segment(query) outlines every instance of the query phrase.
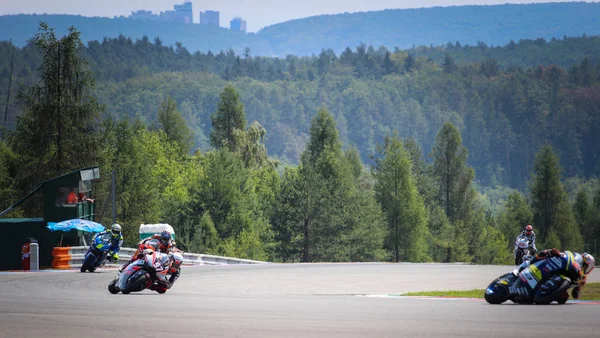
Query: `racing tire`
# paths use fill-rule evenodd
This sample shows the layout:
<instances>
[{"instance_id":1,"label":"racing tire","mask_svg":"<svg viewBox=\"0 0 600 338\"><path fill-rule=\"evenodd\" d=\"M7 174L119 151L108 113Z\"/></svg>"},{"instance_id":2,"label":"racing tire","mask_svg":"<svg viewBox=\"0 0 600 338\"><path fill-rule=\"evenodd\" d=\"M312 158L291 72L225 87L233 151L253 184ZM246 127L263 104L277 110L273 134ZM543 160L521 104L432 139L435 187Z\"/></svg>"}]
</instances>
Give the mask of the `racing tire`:
<instances>
[{"instance_id":1,"label":"racing tire","mask_svg":"<svg viewBox=\"0 0 600 338\"><path fill-rule=\"evenodd\" d=\"M541 285L534 295L534 303L542 305L549 304L553 301L556 301L560 303L564 299L563 305L567 298L563 297L563 294L568 291L568 290L571 285L571 281L561 278L561 281L557 283L555 279L548 280ZM549 289L546 288L549 287Z\"/></svg>"},{"instance_id":2,"label":"racing tire","mask_svg":"<svg viewBox=\"0 0 600 338\"><path fill-rule=\"evenodd\" d=\"M557 302L557 303L561 305L566 303L569 298L569 296L568 291L565 291L565 292L560 298L556 300Z\"/></svg>"},{"instance_id":3,"label":"racing tire","mask_svg":"<svg viewBox=\"0 0 600 338\"><path fill-rule=\"evenodd\" d=\"M500 304L508 300L510 294L508 289L508 285L512 284L512 280L516 277L512 273L508 273L498 278L491 283L486 289L484 296L485 300L490 304ZM506 284L500 283L503 281L508 281Z\"/></svg>"},{"instance_id":4,"label":"racing tire","mask_svg":"<svg viewBox=\"0 0 600 338\"><path fill-rule=\"evenodd\" d=\"M94 272L91 270L94 263L95 263L94 259L94 255L90 254L85 257L85 258L80 269L80 272L86 272L84 271L89 270L91 271L89 272Z\"/></svg>"},{"instance_id":5,"label":"racing tire","mask_svg":"<svg viewBox=\"0 0 600 338\"><path fill-rule=\"evenodd\" d=\"M116 284L118 280L119 279L113 279L109 285L108 286L108 290L111 294L115 294L119 293L120 290L117 288Z\"/></svg>"},{"instance_id":6,"label":"racing tire","mask_svg":"<svg viewBox=\"0 0 600 338\"><path fill-rule=\"evenodd\" d=\"M522 264L523 260L522 261L523 253L521 250L519 250L516 252L515 259L515 265L518 266Z\"/></svg>"}]
</instances>

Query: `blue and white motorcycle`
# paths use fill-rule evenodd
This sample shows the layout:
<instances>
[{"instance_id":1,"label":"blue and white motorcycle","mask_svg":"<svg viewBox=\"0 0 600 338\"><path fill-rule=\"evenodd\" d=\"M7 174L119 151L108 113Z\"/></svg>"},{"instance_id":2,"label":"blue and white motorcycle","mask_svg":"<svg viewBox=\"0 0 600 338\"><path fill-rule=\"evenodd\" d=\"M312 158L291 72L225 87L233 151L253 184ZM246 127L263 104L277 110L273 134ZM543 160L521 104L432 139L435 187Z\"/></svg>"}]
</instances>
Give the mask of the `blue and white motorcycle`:
<instances>
[{"instance_id":1,"label":"blue and white motorcycle","mask_svg":"<svg viewBox=\"0 0 600 338\"><path fill-rule=\"evenodd\" d=\"M112 255L108 255L112 248L112 237L110 233L106 233L106 234L94 236L87 252L80 270L82 272L88 271L93 272L99 267L104 265L108 260L112 261Z\"/></svg>"}]
</instances>

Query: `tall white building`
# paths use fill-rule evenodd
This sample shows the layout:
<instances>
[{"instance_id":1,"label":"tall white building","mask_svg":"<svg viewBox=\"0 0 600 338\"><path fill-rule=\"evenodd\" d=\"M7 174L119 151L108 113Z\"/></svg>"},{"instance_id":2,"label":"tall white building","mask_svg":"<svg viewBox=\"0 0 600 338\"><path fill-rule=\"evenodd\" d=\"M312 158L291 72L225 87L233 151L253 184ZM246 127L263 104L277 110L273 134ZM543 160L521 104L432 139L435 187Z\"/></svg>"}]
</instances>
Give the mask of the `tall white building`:
<instances>
[{"instance_id":1,"label":"tall white building","mask_svg":"<svg viewBox=\"0 0 600 338\"><path fill-rule=\"evenodd\" d=\"M247 30L247 22L241 18L240 17L236 17L230 21L230 29L233 31L239 31L246 32Z\"/></svg>"},{"instance_id":2,"label":"tall white building","mask_svg":"<svg viewBox=\"0 0 600 338\"><path fill-rule=\"evenodd\" d=\"M220 15L219 11L208 10L203 12L201 10L200 15L200 24L202 24L220 26Z\"/></svg>"}]
</instances>

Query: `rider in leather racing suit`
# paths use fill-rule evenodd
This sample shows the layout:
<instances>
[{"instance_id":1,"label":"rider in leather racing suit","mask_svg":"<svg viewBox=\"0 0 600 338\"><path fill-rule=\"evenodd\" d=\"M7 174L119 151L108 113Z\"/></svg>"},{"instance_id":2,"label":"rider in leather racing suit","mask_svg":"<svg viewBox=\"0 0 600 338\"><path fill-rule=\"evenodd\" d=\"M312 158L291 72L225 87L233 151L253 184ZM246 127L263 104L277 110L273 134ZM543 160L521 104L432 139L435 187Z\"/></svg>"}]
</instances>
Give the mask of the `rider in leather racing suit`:
<instances>
[{"instance_id":1,"label":"rider in leather racing suit","mask_svg":"<svg viewBox=\"0 0 600 338\"><path fill-rule=\"evenodd\" d=\"M118 253L120 250L120 248L123 243L122 229L120 225L115 223L111 226L110 230L106 230L95 234L92 238L92 243L96 237L100 236L100 237L106 234L111 234L111 240L110 245L111 245L109 253L109 258L118 263L119 257Z\"/></svg>"},{"instance_id":2,"label":"rider in leather racing suit","mask_svg":"<svg viewBox=\"0 0 600 338\"><path fill-rule=\"evenodd\" d=\"M576 261L572 264L573 268L568 271L568 276L572 282L578 285L573 289L571 294L574 299L578 299L582 289L585 285L587 281L587 275L589 275L594 268L595 264L595 260L593 256L585 252L581 254L574 252L572 253ZM562 255L568 255L569 251L566 251L562 253L556 248L551 248L553 249L544 250L538 253L532 260L524 262L521 266L516 269L516 272L519 273L530 265L539 261L542 260L553 257L558 257ZM568 298L568 294L566 294L566 298Z\"/></svg>"},{"instance_id":3,"label":"rider in leather racing suit","mask_svg":"<svg viewBox=\"0 0 600 338\"><path fill-rule=\"evenodd\" d=\"M183 258L181 254L177 252L172 252L168 254L169 262L166 264L169 271L167 273L170 277L166 280L153 276L156 281L150 288L151 290L160 291L165 291L171 288L176 281L180 276L181 269L181 265Z\"/></svg>"},{"instance_id":4,"label":"rider in leather racing suit","mask_svg":"<svg viewBox=\"0 0 600 338\"><path fill-rule=\"evenodd\" d=\"M534 255L537 251L536 244L536 236L532 226L531 225L527 225L523 231L518 235L515 241L515 242L519 240L519 238L523 238L527 239L533 253ZM514 252L516 252L518 248L515 244L515 247Z\"/></svg>"},{"instance_id":5,"label":"rider in leather racing suit","mask_svg":"<svg viewBox=\"0 0 600 338\"><path fill-rule=\"evenodd\" d=\"M174 250L178 251L175 247L175 243L172 238L171 234L168 230L164 230L159 234L155 234L148 238L147 238L140 242L138 248L132 256L130 261L124 264L119 268L119 272L121 272L131 263L137 259L137 257L141 252L141 250L148 249L159 251L159 252L168 254ZM158 247L152 246L150 245L152 240L159 240Z\"/></svg>"}]
</instances>

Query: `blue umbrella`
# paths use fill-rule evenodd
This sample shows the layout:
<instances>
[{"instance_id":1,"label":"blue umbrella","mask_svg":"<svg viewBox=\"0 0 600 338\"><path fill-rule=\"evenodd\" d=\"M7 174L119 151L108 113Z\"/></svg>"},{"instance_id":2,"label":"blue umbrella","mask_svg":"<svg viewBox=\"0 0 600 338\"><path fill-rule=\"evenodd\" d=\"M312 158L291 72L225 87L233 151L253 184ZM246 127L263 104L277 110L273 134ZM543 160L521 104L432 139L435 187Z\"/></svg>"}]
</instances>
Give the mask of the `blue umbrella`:
<instances>
[{"instance_id":1,"label":"blue umbrella","mask_svg":"<svg viewBox=\"0 0 600 338\"><path fill-rule=\"evenodd\" d=\"M57 230L66 232L74 229L83 231L88 232L100 232L105 230L104 226L99 223L91 221L79 219L70 219L72 220L67 220L59 222L48 222L47 228L53 231L57 231Z\"/></svg>"}]
</instances>

